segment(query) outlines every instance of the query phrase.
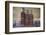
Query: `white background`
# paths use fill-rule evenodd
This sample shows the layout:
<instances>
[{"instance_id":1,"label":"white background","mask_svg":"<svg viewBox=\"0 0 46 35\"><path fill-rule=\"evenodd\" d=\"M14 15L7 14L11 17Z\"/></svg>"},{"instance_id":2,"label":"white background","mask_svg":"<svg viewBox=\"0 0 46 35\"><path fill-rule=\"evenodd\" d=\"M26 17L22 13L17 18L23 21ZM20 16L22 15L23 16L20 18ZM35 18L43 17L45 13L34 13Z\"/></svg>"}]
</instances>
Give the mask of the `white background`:
<instances>
[{"instance_id":1,"label":"white background","mask_svg":"<svg viewBox=\"0 0 46 35\"><path fill-rule=\"evenodd\" d=\"M0 35L15 35L15 34L5 34L5 0L0 0ZM16 35L46 35L46 29L45 32L36 32L36 33L21 33L21 34L16 34ZM46 0L17 0L17 1L24 1L24 2L26 1L26 2L28 1L28 2L40 2L40 3L43 3L44 2L45 3L45 6L46 6ZM45 20L46 20L46 17L45 17ZM46 24L45 24L46 27ZM45 22L46 23L46 21ZM46 8L46 7L45 7ZM45 13L46 13L46 12ZM45 14L46 15L46 14Z\"/></svg>"}]
</instances>

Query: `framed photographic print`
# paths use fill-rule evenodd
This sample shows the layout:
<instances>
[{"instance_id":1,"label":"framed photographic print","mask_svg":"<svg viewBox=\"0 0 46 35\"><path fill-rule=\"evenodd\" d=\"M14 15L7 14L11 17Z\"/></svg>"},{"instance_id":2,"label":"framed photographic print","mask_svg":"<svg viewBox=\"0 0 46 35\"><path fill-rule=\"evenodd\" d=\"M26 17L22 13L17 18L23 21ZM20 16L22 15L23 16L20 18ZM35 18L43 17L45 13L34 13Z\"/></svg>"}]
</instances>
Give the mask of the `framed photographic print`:
<instances>
[{"instance_id":1,"label":"framed photographic print","mask_svg":"<svg viewBox=\"0 0 46 35\"><path fill-rule=\"evenodd\" d=\"M24 2L12 1L5 1L5 33L8 34L19 33L23 33L36 32L44 32L45 30L45 4L44 3L40 3L30 2Z\"/></svg>"}]
</instances>

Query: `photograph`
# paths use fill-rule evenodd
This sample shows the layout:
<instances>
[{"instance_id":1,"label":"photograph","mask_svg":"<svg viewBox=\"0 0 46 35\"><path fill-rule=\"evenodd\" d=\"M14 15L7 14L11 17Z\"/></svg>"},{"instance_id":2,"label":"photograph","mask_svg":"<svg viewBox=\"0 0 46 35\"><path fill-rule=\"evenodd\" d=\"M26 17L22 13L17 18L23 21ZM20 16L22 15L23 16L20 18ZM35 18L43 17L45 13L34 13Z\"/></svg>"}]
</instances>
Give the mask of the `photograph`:
<instances>
[{"instance_id":1,"label":"photograph","mask_svg":"<svg viewBox=\"0 0 46 35\"><path fill-rule=\"evenodd\" d=\"M13 1L5 1L5 33L8 34L23 33L27 33L31 32L29 33L33 32L31 33L36 32L44 32L45 30L45 3L41 3L31 2L25 2Z\"/></svg>"},{"instance_id":2,"label":"photograph","mask_svg":"<svg viewBox=\"0 0 46 35\"><path fill-rule=\"evenodd\" d=\"M13 7L13 28L18 27L40 27L40 8L35 8L23 7L25 8L21 7Z\"/></svg>"}]
</instances>

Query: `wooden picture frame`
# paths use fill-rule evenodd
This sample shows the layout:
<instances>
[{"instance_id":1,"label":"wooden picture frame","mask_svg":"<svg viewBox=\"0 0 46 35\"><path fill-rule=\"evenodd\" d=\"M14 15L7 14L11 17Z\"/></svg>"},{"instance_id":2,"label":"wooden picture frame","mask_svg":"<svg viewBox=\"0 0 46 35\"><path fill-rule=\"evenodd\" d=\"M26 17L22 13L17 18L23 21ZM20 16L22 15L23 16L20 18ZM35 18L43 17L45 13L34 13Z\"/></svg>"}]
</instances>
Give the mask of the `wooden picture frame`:
<instances>
[{"instance_id":1,"label":"wooden picture frame","mask_svg":"<svg viewBox=\"0 0 46 35\"><path fill-rule=\"evenodd\" d=\"M5 33L7 34L11 34L22 33L28 33L39 32L44 32L45 30L45 3L41 3L31 2L26 2L14 1L5 1ZM9 7L10 4L11 3L16 4L14 3L25 4L30 4L39 5L43 5L43 30L33 31L27 31L15 32L10 32L9 27L9 20L10 22L9 18L10 20L9 15L10 13L9 12L10 8L9 10L10 5Z\"/></svg>"}]
</instances>

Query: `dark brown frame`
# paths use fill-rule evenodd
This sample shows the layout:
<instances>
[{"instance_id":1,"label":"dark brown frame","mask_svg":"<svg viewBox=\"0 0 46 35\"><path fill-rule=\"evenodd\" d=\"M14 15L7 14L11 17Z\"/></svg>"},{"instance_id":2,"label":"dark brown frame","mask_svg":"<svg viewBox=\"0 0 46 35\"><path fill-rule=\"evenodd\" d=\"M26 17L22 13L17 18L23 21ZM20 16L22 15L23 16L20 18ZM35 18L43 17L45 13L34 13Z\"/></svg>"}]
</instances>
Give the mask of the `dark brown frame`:
<instances>
[{"instance_id":1,"label":"dark brown frame","mask_svg":"<svg viewBox=\"0 0 46 35\"><path fill-rule=\"evenodd\" d=\"M5 33L7 34L11 34L22 33L28 33L32 32L30 33L35 32L44 32L45 30L45 3L40 3L30 2L26 2L14 1L5 1ZM9 3L17 3L28 4L34 4L39 5L43 5L43 8L44 12L43 10L44 14L43 12L44 15L43 18L44 16L43 20L44 18L43 24L44 22L43 27L44 27L43 30L35 31L28 31L16 32L9 32Z\"/></svg>"}]
</instances>

